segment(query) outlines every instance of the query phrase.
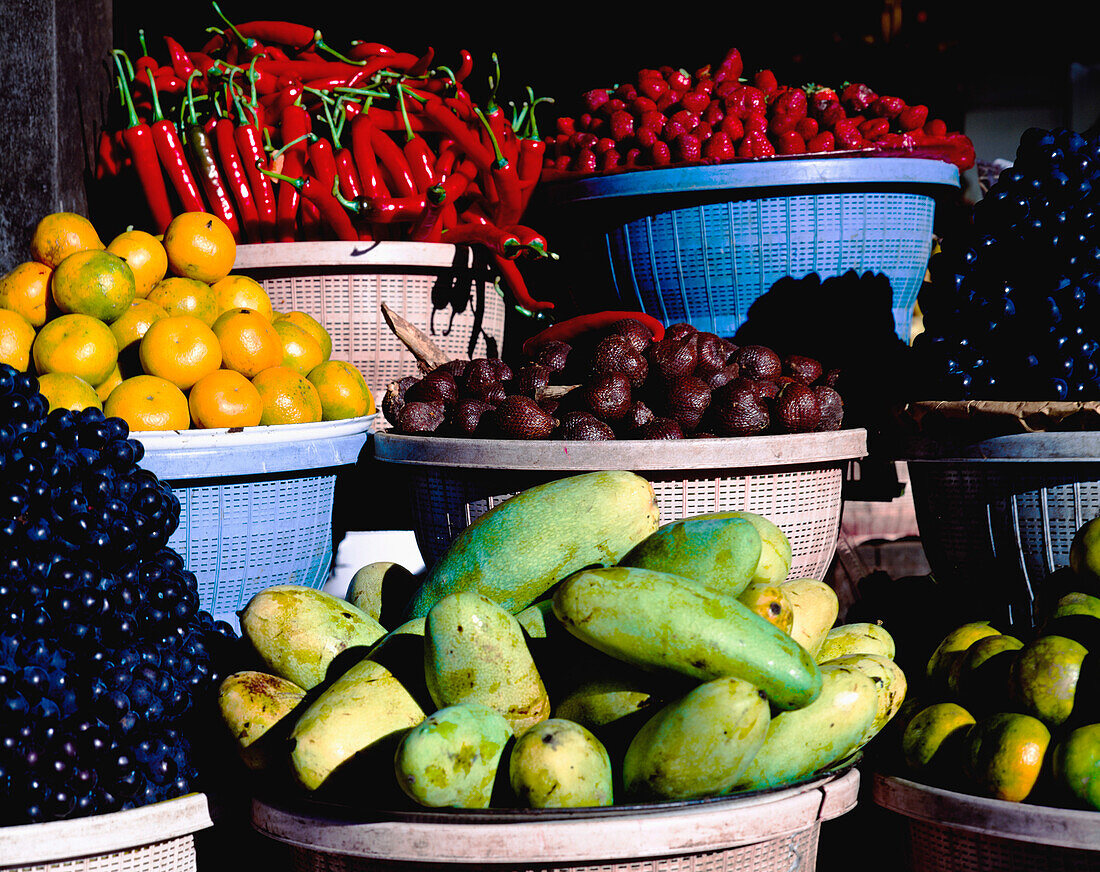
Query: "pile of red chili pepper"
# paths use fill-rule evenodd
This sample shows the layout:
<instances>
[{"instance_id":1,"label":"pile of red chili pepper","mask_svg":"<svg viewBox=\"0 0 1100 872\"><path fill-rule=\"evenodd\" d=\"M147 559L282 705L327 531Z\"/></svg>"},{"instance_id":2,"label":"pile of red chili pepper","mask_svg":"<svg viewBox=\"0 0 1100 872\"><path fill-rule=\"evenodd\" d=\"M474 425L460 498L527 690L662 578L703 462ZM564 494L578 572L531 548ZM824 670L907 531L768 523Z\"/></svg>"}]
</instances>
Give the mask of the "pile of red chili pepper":
<instances>
[{"instance_id":1,"label":"pile of red chili pepper","mask_svg":"<svg viewBox=\"0 0 1100 872\"><path fill-rule=\"evenodd\" d=\"M731 48L720 61L690 72L669 66L639 70L634 81L584 92L582 114L557 118L555 134L547 137L548 152L543 179L658 167L712 164L800 155L884 153L913 154L947 160L964 170L974 165L973 143L962 133L948 131L945 121L931 116L926 105L909 105L899 97L879 94L864 83L850 82L837 89L818 85L780 85L773 71L764 68L746 76L740 50Z\"/></svg>"},{"instance_id":2,"label":"pile of red chili pepper","mask_svg":"<svg viewBox=\"0 0 1100 872\"><path fill-rule=\"evenodd\" d=\"M122 51L113 52L124 123L100 136L97 169L99 179L130 171L140 180L155 232L162 232L179 211L207 211L222 217L242 244L315 240L405 240L469 245L487 251L516 305L534 313L554 306L531 297L516 262L521 257L551 257L545 237L520 222L543 166L546 145L535 124L535 95L507 111L498 99L499 66L490 80L491 95L483 108L464 86L474 64L470 53L462 50L454 68L435 63L434 49L420 54L399 51L381 43L353 41L344 53L332 48L315 28L290 22L259 20L233 24L213 5L222 21L202 47L192 51L165 35L165 62L152 56L142 37L142 55L133 61Z\"/></svg>"}]
</instances>

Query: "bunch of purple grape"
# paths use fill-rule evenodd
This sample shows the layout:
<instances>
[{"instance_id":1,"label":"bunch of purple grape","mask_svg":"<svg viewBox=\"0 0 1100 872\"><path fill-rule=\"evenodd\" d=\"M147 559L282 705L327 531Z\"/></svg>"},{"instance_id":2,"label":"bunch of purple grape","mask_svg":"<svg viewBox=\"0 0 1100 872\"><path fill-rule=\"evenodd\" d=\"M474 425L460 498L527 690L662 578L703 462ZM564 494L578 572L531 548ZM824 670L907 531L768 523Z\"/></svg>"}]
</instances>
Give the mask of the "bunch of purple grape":
<instances>
[{"instance_id":1,"label":"bunch of purple grape","mask_svg":"<svg viewBox=\"0 0 1100 872\"><path fill-rule=\"evenodd\" d=\"M931 279L919 296L925 330L914 343L928 399L1100 400L1100 232L1096 221L1100 198L1100 138L1088 138L1071 130L1030 128L1021 137L1013 166L1004 170L974 208L971 225L963 233L947 239L930 263Z\"/></svg>"},{"instance_id":2,"label":"bunch of purple grape","mask_svg":"<svg viewBox=\"0 0 1100 872\"><path fill-rule=\"evenodd\" d=\"M40 822L124 810L198 790L201 752L188 725L205 713L204 702L218 686L220 665L238 640L234 629L201 609L196 580L167 542L179 523L180 503L168 485L138 465L144 452L121 419L107 418L97 409L50 411L34 376L0 364L0 826Z\"/></svg>"}]
</instances>

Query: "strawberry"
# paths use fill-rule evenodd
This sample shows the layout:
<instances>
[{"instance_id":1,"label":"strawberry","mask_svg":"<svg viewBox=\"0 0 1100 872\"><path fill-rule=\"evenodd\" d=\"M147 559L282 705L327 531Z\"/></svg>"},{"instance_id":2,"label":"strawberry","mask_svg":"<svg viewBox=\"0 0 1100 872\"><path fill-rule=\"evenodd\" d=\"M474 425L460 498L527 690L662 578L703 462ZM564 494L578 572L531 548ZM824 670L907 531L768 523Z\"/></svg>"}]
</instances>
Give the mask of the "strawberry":
<instances>
[{"instance_id":1,"label":"strawberry","mask_svg":"<svg viewBox=\"0 0 1100 872\"><path fill-rule=\"evenodd\" d=\"M585 108L588 113L594 113L602 105L610 99L610 95L607 89L595 89L585 92L582 96Z\"/></svg>"},{"instance_id":2,"label":"strawberry","mask_svg":"<svg viewBox=\"0 0 1100 872\"><path fill-rule=\"evenodd\" d=\"M666 76L666 81L671 89L680 93L683 93L689 90L692 84L691 76L684 69L679 69L670 71Z\"/></svg>"},{"instance_id":3,"label":"strawberry","mask_svg":"<svg viewBox=\"0 0 1100 872\"><path fill-rule=\"evenodd\" d=\"M789 115L797 121L808 114L808 99L805 91L799 88L788 88L772 100L771 107L775 113Z\"/></svg>"},{"instance_id":4,"label":"strawberry","mask_svg":"<svg viewBox=\"0 0 1100 872\"><path fill-rule=\"evenodd\" d=\"M830 131L822 131L807 141L807 151L812 153L833 151L835 147L834 134Z\"/></svg>"},{"instance_id":5,"label":"strawberry","mask_svg":"<svg viewBox=\"0 0 1100 872\"><path fill-rule=\"evenodd\" d=\"M905 109L906 105L904 101L900 98L891 96L878 96L871 104L868 108L869 113L873 116L890 120L894 119Z\"/></svg>"},{"instance_id":6,"label":"strawberry","mask_svg":"<svg viewBox=\"0 0 1100 872\"><path fill-rule=\"evenodd\" d=\"M684 94L680 99L680 103L682 107L698 115L702 113L710 102L709 94L696 88Z\"/></svg>"},{"instance_id":7,"label":"strawberry","mask_svg":"<svg viewBox=\"0 0 1100 872\"><path fill-rule=\"evenodd\" d=\"M703 149L703 157L709 161L720 162L731 160L736 157L736 150L728 135L723 130L718 130L705 142Z\"/></svg>"},{"instance_id":8,"label":"strawberry","mask_svg":"<svg viewBox=\"0 0 1100 872\"><path fill-rule=\"evenodd\" d=\"M767 129L770 134L778 136L789 131L793 131L798 123L798 119L785 113L778 113L771 116L769 120Z\"/></svg>"},{"instance_id":9,"label":"strawberry","mask_svg":"<svg viewBox=\"0 0 1100 872\"><path fill-rule=\"evenodd\" d=\"M701 116L701 120L713 126L717 126L721 123L725 116L721 101L715 99L710 101Z\"/></svg>"},{"instance_id":10,"label":"strawberry","mask_svg":"<svg viewBox=\"0 0 1100 872\"><path fill-rule=\"evenodd\" d=\"M779 135L775 141L775 147L776 153L783 155L798 154L805 153L806 149L806 142L796 130L792 129Z\"/></svg>"},{"instance_id":11,"label":"strawberry","mask_svg":"<svg viewBox=\"0 0 1100 872\"><path fill-rule=\"evenodd\" d=\"M831 128L839 121L847 119L847 114L841 103L830 103L822 112L820 116L820 125L825 128Z\"/></svg>"},{"instance_id":12,"label":"strawberry","mask_svg":"<svg viewBox=\"0 0 1100 872\"><path fill-rule=\"evenodd\" d=\"M839 103L839 97L834 89L814 84L808 84L802 89L808 94L808 107L809 111L816 115L820 115L830 104Z\"/></svg>"},{"instance_id":13,"label":"strawberry","mask_svg":"<svg viewBox=\"0 0 1100 872\"><path fill-rule=\"evenodd\" d=\"M640 126L635 133L635 139L640 147L645 148L651 148L658 139L659 131L653 128L645 126Z\"/></svg>"},{"instance_id":14,"label":"strawberry","mask_svg":"<svg viewBox=\"0 0 1100 872\"><path fill-rule=\"evenodd\" d=\"M861 135L869 141L875 141L885 134L889 133L889 121L885 118L880 117L867 120L857 126Z\"/></svg>"},{"instance_id":15,"label":"strawberry","mask_svg":"<svg viewBox=\"0 0 1100 872\"><path fill-rule=\"evenodd\" d=\"M724 99L724 105L727 113L732 113L743 118L752 111L765 112L767 106L766 97L760 89L747 85L741 85Z\"/></svg>"},{"instance_id":16,"label":"strawberry","mask_svg":"<svg viewBox=\"0 0 1100 872\"><path fill-rule=\"evenodd\" d=\"M862 83L847 83L841 92L840 97L841 102L851 115L861 113L871 105L878 96L870 87Z\"/></svg>"},{"instance_id":17,"label":"strawberry","mask_svg":"<svg viewBox=\"0 0 1100 872\"><path fill-rule=\"evenodd\" d=\"M561 116L556 119L556 130L558 134L571 135L576 131L576 122L574 118L566 116Z\"/></svg>"},{"instance_id":18,"label":"strawberry","mask_svg":"<svg viewBox=\"0 0 1100 872\"><path fill-rule=\"evenodd\" d=\"M614 90L614 97L626 103L630 103L638 94L636 87L630 83L622 83Z\"/></svg>"},{"instance_id":19,"label":"strawberry","mask_svg":"<svg viewBox=\"0 0 1100 872\"><path fill-rule=\"evenodd\" d=\"M778 87L778 82L773 72L768 69L764 69L757 72L753 78L753 85L766 95L770 95L774 93Z\"/></svg>"},{"instance_id":20,"label":"strawberry","mask_svg":"<svg viewBox=\"0 0 1100 872\"><path fill-rule=\"evenodd\" d=\"M720 130L729 138L732 143L738 143L744 135L744 128L741 119L735 115L727 114L724 118L720 126Z\"/></svg>"},{"instance_id":21,"label":"strawberry","mask_svg":"<svg viewBox=\"0 0 1100 872\"><path fill-rule=\"evenodd\" d=\"M628 108L631 113L640 118L644 113L657 110L656 102L652 99L643 95L637 95L631 102Z\"/></svg>"},{"instance_id":22,"label":"strawberry","mask_svg":"<svg viewBox=\"0 0 1100 872\"><path fill-rule=\"evenodd\" d=\"M619 167L622 163L622 156L616 149L612 148L605 151L599 155L598 164L600 172L607 172Z\"/></svg>"},{"instance_id":23,"label":"strawberry","mask_svg":"<svg viewBox=\"0 0 1100 872\"><path fill-rule=\"evenodd\" d=\"M771 156L775 154L775 148L762 130L748 130L737 149L738 157L747 158L754 158Z\"/></svg>"},{"instance_id":24,"label":"strawberry","mask_svg":"<svg viewBox=\"0 0 1100 872\"><path fill-rule=\"evenodd\" d=\"M701 144L699 139L694 133L682 133L677 137L673 143L673 153L677 161L696 161L700 158L701 152Z\"/></svg>"},{"instance_id":25,"label":"strawberry","mask_svg":"<svg viewBox=\"0 0 1100 872\"><path fill-rule=\"evenodd\" d=\"M601 137L592 147L597 154L602 154L608 150L616 147L617 143L615 139L608 137Z\"/></svg>"},{"instance_id":26,"label":"strawberry","mask_svg":"<svg viewBox=\"0 0 1100 872\"><path fill-rule=\"evenodd\" d=\"M799 120L796 128L800 134L807 142L815 137L819 131L819 126L818 121L814 118L808 116Z\"/></svg>"},{"instance_id":27,"label":"strawberry","mask_svg":"<svg viewBox=\"0 0 1100 872\"><path fill-rule=\"evenodd\" d=\"M667 117L664 113L657 110L652 110L643 113L639 119L639 128L649 128L659 133L664 127L667 121Z\"/></svg>"},{"instance_id":28,"label":"strawberry","mask_svg":"<svg viewBox=\"0 0 1100 872\"><path fill-rule=\"evenodd\" d=\"M743 71L743 64L739 50L735 48L730 48L714 73L714 78L720 82L728 80L736 81L741 75Z\"/></svg>"},{"instance_id":29,"label":"strawberry","mask_svg":"<svg viewBox=\"0 0 1100 872\"><path fill-rule=\"evenodd\" d=\"M701 120L700 120L696 127L692 132L700 141L702 143L708 140L712 134L713 130L712 126Z\"/></svg>"},{"instance_id":30,"label":"strawberry","mask_svg":"<svg viewBox=\"0 0 1100 872\"><path fill-rule=\"evenodd\" d=\"M657 140L650 150L650 164L654 166L668 166L671 162L671 151L669 145L662 140Z\"/></svg>"},{"instance_id":31,"label":"strawberry","mask_svg":"<svg viewBox=\"0 0 1100 872\"><path fill-rule=\"evenodd\" d=\"M895 149L911 149L915 147L917 143L915 138L911 134L905 133L886 133L877 139L876 144L881 147Z\"/></svg>"},{"instance_id":32,"label":"strawberry","mask_svg":"<svg viewBox=\"0 0 1100 872\"><path fill-rule=\"evenodd\" d=\"M856 121L852 119L844 119L834 124L833 131L837 147L841 149L858 149L863 147L866 143L858 128Z\"/></svg>"},{"instance_id":33,"label":"strawberry","mask_svg":"<svg viewBox=\"0 0 1100 872\"><path fill-rule=\"evenodd\" d=\"M662 75L656 70L644 70L639 74L637 87L638 93L656 102L663 94L669 91L669 87L668 83Z\"/></svg>"},{"instance_id":34,"label":"strawberry","mask_svg":"<svg viewBox=\"0 0 1100 872\"><path fill-rule=\"evenodd\" d=\"M663 112L667 110L671 107L677 104L679 97L679 93L669 87L666 91L656 98L656 105L658 110Z\"/></svg>"},{"instance_id":35,"label":"strawberry","mask_svg":"<svg viewBox=\"0 0 1100 872\"><path fill-rule=\"evenodd\" d=\"M640 163L643 149L637 146L633 146L626 151L623 156L623 166L630 167L637 167Z\"/></svg>"},{"instance_id":36,"label":"strawberry","mask_svg":"<svg viewBox=\"0 0 1100 872\"><path fill-rule=\"evenodd\" d=\"M610 135L613 140L620 141L625 139L633 135L635 130L635 119L633 115L624 109L612 113L609 119L609 125Z\"/></svg>"},{"instance_id":37,"label":"strawberry","mask_svg":"<svg viewBox=\"0 0 1100 872\"><path fill-rule=\"evenodd\" d=\"M578 171L590 173L597 171L598 159L596 152L587 146L579 150L572 168Z\"/></svg>"},{"instance_id":38,"label":"strawberry","mask_svg":"<svg viewBox=\"0 0 1100 872\"><path fill-rule=\"evenodd\" d=\"M609 116L615 112L626 109L627 105L626 101L616 97L613 97L604 102L597 110L602 115Z\"/></svg>"},{"instance_id":39,"label":"strawberry","mask_svg":"<svg viewBox=\"0 0 1100 872\"><path fill-rule=\"evenodd\" d=\"M924 124L924 130L927 135L931 137L938 138L944 137L948 131L945 122L940 119L933 119Z\"/></svg>"},{"instance_id":40,"label":"strawberry","mask_svg":"<svg viewBox=\"0 0 1100 872\"><path fill-rule=\"evenodd\" d=\"M768 119L766 115L763 111L751 111L742 119L746 134L751 131L757 131L761 133L766 133L768 126Z\"/></svg>"},{"instance_id":41,"label":"strawberry","mask_svg":"<svg viewBox=\"0 0 1100 872\"><path fill-rule=\"evenodd\" d=\"M919 103L918 105L908 106L900 113L897 119L897 123L902 131L915 131L924 127L928 114L928 106Z\"/></svg>"}]
</instances>

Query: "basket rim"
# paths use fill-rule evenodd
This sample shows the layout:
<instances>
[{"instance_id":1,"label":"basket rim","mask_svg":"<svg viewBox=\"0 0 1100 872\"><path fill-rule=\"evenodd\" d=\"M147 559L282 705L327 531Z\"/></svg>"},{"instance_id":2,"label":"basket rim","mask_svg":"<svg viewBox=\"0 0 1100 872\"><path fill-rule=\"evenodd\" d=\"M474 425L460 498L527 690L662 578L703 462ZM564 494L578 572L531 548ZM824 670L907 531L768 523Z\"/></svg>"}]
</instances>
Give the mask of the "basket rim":
<instances>
[{"instance_id":1,"label":"basket rim","mask_svg":"<svg viewBox=\"0 0 1100 872\"><path fill-rule=\"evenodd\" d=\"M0 868L49 862L126 850L179 838L213 826L214 822L209 798L204 794L196 793L124 811L51 822L0 827L0 856L3 864Z\"/></svg>"},{"instance_id":2,"label":"basket rim","mask_svg":"<svg viewBox=\"0 0 1100 872\"><path fill-rule=\"evenodd\" d=\"M617 815L599 819L590 816L542 821L473 824L380 820L358 823L322 819L270 805L258 798L253 799L251 820L256 830L278 841L324 853L433 863L446 862L483 864L488 856L496 863L545 863L553 861L586 861L674 855L732 848L785 837L846 813L856 806L861 772L854 767L843 773L825 777L784 791L651 814Z\"/></svg>"},{"instance_id":3,"label":"basket rim","mask_svg":"<svg viewBox=\"0 0 1100 872\"><path fill-rule=\"evenodd\" d=\"M977 461L1100 463L1100 431L1070 431L1041 431L1003 435L972 442L954 442L924 437L910 439L903 448L903 460L922 463Z\"/></svg>"},{"instance_id":4,"label":"basket rim","mask_svg":"<svg viewBox=\"0 0 1100 872\"><path fill-rule=\"evenodd\" d=\"M372 454L377 461L423 466L499 470L574 471L685 469L744 469L833 464L861 458L867 455L867 431L861 427L844 430L788 435L725 437L685 440L613 440L594 442L554 440L480 439L395 434L383 429L374 433L370 439Z\"/></svg>"},{"instance_id":5,"label":"basket rim","mask_svg":"<svg viewBox=\"0 0 1100 872\"><path fill-rule=\"evenodd\" d=\"M811 187L841 184L884 184L948 190L960 187L960 176L957 167L942 160L906 157L845 157L735 163L632 171L548 184L547 194L552 201L561 204L706 191L733 190L743 193L757 189Z\"/></svg>"},{"instance_id":6,"label":"basket rim","mask_svg":"<svg viewBox=\"0 0 1100 872\"><path fill-rule=\"evenodd\" d=\"M364 268L399 267L437 268L449 269L456 267L455 260L459 248L465 249L467 267L473 264L472 248L446 243L428 243L405 241L317 241L242 244L237 246L234 270L259 270L271 268L285 268L329 266L348 266Z\"/></svg>"},{"instance_id":7,"label":"basket rim","mask_svg":"<svg viewBox=\"0 0 1100 872\"><path fill-rule=\"evenodd\" d=\"M1100 813L1007 801L971 795L925 785L901 777L872 773L872 799L879 806L907 817L931 824L998 838L1037 843L1064 848L1100 851Z\"/></svg>"},{"instance_id":8,"label":"basket rim","mask_svg":"<svg viewBox=\"0 0 1100 872\"><path fill-rule=\"evenodd\" d=\"M131 431L130 437L142 442L147 454L151 451L206 447L242 448L248 446L268 446L367 433L380 414L376 412L365 416L339 420L294 424L261 425L249 427L217 428L157 431Z\"/></svg>"}]
</instances>

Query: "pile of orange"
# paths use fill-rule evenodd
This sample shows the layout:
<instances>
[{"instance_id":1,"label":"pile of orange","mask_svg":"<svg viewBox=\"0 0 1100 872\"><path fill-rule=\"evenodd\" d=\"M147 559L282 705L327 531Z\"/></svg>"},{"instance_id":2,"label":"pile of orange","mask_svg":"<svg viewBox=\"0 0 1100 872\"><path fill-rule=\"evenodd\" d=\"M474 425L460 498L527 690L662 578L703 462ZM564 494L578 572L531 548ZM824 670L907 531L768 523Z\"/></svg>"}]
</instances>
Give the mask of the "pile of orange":
<instances>
[{"instance_id":1,"label":"pile of orange","mask_svg":"<svg viewBox=\"0 0 1100 872\"><path fill-rule=\"evenodd\" d=\"M83 409L92 405L126 421L133 431L222 428L340 420L374 413L374 400L361 374L351 363L331 359L332 340L322 324L305 312L276 313L263 286L249 276L232 273L237 246L226 224L212 214L188 211L176 216L161 238L140 230L127 230L105 245L89 219L74 213L57 211L38 223L29 246L31 258L0 277L0 362L36 374L51 408Z\"/></svg>"}]
</instances>

